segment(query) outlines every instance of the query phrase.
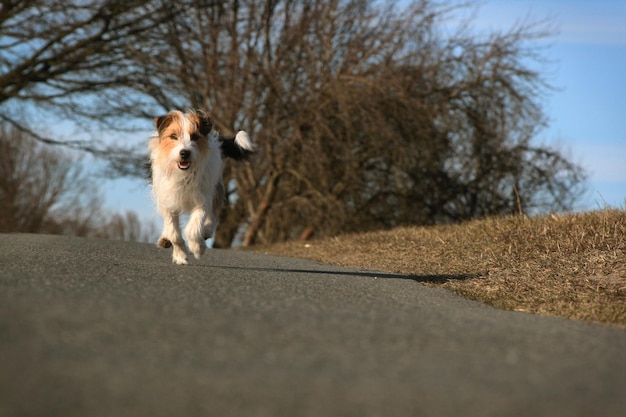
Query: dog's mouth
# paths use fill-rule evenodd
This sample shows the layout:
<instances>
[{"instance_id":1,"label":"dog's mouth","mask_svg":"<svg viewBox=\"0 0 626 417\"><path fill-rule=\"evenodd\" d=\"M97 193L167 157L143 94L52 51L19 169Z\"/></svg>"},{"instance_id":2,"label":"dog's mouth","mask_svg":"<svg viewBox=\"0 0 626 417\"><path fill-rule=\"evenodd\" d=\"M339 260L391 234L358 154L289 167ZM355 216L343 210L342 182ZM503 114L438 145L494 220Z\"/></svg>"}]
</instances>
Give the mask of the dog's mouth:
<instances>
[{"instance_id":1,"label":"dog's mouth","mask_svg":"<svg viewBox=\"0 0 626 417\"><path fill-rule=\"evenodd\" d=\"M183 160L178 162L178 168L182 170L186 170L190 168L191 162L187 160Z\"/></svg>"}]
</instances>

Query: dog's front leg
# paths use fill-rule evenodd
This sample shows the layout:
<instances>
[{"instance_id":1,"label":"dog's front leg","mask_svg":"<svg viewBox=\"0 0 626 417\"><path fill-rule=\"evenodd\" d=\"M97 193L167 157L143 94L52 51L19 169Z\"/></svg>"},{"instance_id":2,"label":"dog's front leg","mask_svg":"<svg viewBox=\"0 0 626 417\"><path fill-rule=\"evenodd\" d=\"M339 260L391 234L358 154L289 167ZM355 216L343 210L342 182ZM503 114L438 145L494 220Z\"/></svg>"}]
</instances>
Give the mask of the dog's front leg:
<instances>
[{"instance_id":1,"label":"dog's front leg","mask_svg":"<svg viewBox=\"0 0 626 417\"><path fill-rule=\"evenodd\" d=\"M190 214L189 221L185 229L185 235L189 243L189 247L195 258L199 260L206 249L205 240L203 234L203 226L207 212L204 207L196 207Z\"/></svg>"},{"instance_id":2,"label":"dog's front leg","mask_svg":"<svg viewBox=\"0 0 626 417\"><path fill-rule=\"evenodd\" d=\"M174 263L181 265L187 264L187 249L181 234L179 222L179 215L163 209L162 215L163 219L163 232L157 243L157 246L165 248L173 245L173 255L172 259Z\"/></svg>"}]
</instances>

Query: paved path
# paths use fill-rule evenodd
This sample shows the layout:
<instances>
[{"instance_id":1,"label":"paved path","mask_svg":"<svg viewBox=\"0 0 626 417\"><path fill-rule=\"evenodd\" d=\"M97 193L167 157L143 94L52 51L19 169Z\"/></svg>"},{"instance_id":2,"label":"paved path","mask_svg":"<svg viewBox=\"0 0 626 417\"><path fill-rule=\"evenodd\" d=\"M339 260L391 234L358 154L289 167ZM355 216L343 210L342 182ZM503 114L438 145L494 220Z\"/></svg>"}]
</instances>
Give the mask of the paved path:
<instances>
[{"instance_id":1,"label":"paved path","mask_svg":"<svg viewBox=\"0 0 626 417\"><path fill-rule=\"evenodd\" d=\"M169 252L150 245L36 235L0 235L0 416L238 416L482 416L626 416L626 330L498 310L459 298L445 291L427 288L407 277L332 267L307 261L220 250L209 250L201 262L186 266L171 265Z\"/></svg>"}]
</instances>

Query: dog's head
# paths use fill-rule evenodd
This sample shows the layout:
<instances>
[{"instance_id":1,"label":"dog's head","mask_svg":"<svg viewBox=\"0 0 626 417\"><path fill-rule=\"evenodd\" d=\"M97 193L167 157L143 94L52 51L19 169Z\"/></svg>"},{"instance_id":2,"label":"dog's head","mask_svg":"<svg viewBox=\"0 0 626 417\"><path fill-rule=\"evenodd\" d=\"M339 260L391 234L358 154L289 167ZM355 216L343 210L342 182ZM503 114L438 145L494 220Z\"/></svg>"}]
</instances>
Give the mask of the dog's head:
<instances>
[{"instance_id":1,"label":"dog's head","mask_svg":"<svg viewBox=\"0 0 626 417\"><path fill-rule=\"evenodd\" d=\"M209 114L198 111L189 111L185 113L175 110L154 119L159 141L152 141L152 152L157 154L153 156L154 163L161 165L168 172L172 173L175 169L182 173L196 169L195 165L202 165L209 151L209 135L214 125Z\"/></svg>"}]
</instances>

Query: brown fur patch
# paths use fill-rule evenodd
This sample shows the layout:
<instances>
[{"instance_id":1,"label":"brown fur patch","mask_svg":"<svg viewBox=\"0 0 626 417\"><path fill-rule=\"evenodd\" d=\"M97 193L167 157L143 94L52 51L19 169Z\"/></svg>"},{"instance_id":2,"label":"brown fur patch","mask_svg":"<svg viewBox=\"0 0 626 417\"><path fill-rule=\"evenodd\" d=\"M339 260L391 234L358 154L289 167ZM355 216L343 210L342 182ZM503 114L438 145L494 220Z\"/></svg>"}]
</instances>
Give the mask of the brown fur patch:
<instances>
[{"instance_id":1,"label":"brown fur patch","mask_svg":"<svg viewBox=\"0 0 626 417\"><path fill-rule=\"evenodd\" d=\"M173 245L172 244L167 238L161 237L157 242L157 246L163 248L169 248Z\"/></svg>"}]
</instances>

